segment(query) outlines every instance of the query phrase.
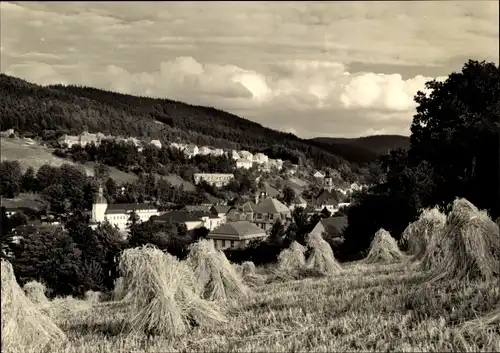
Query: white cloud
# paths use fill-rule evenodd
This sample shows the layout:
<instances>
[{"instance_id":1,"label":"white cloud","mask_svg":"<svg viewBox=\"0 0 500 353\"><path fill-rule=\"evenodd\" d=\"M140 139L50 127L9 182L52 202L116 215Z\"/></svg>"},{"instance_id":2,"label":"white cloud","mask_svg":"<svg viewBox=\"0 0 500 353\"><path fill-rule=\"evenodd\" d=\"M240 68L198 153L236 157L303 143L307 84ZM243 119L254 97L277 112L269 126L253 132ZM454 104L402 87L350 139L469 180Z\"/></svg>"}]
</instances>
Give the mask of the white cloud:
<instances>
[{"instance_id":1,"label":"white cloud","mask_svg":"<svg viewBox=\"0 0 500 353\"><path fill-rule=\"evenodd\" d=\"M1 71L41 84L63 82L90 85L126 93L166 97L226 109L269 126L297 132L301 136L326 135L359 135L369 131L375 132L406 133L415 107L413 97L431 77L426 73L431 66L441 76L457 69L456 58L482 58L498 61L498 5L487 1L450 1L446 2L328 3L307 2L275 3L258 2L184 3L168 2L84 3L26 2L19 5L6 2L0 4L1 17ZM351 62L361 62L368 68L361 72L349 72ZM411 64L419 68L419 74L405 75L405 66ZM382 73L368 67L375 64L392 68Z\"/></svg>"}]
</instances>

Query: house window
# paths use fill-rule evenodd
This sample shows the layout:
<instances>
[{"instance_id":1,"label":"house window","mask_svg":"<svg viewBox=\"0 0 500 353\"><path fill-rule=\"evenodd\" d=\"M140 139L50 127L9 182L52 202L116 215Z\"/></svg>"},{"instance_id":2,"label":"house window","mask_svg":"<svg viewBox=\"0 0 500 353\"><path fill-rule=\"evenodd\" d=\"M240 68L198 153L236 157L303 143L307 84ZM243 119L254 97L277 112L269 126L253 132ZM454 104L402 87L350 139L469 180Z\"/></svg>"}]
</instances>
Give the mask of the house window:
<instances>
[{"instance_id":1,"label":"house window","mask_svg":"<svg viewBox=\"0 0 500 353\"><path fill-rule=\"evenodd\" d=\"M262 219L262 214L261 213L257 213L257 215L256 213L257 219Z\"/></svg>"},{"instance_id":2,"label":"house window","mask_svg":"<svg viewBox=\"0 0 500 353\"><path fill-rule=\"evenodd\" d=\"M236 242L235 241L231 241L230 245L232 249L234 247L235 247Z\"/></svg>"},{"instance_id":3,"label":"house window","mask_svg":"<svg viewBox=\"0 0 500 353\"><path fill-rule=\"evenodd\" d=\"M269 214L269 219L272 220L273 220L274 215L273 214Z\"/></svg>"}]
</instances>

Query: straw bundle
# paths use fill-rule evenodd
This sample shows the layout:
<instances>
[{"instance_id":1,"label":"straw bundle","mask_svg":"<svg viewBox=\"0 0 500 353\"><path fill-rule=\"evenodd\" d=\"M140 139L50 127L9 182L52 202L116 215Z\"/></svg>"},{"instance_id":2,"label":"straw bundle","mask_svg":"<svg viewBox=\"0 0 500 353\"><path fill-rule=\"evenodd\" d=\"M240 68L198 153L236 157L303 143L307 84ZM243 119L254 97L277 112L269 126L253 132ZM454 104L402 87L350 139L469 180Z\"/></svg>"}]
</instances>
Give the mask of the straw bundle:
<instances>
[{"instance_id":1,"label":"straw bundle","mask_svg":"<svg viewBox=\"0 0 500 353\"><path fill-rule=\"evenodd\" d=\"M31 302L37 305L44 305L48 303L48 300L45 294L46 292L46 287L42 283L35 281L31 281L27 283L23 286L23 290L27 298L31 300Z\"/></svg>"},{"instance_id":2,"label":"straw bundle","mask_svg":"<svg viewBox=\"0 0 500 353\"><path fill-rule=\"evenodd\" d=\"M119 277L115 282L115 285L112 294L112 300L115 301L119 301L124 299L127 293L127 288L125 280L123 277Z\"/></svg>"},{"instance_id":3,"label":"straw bundle","mask_svg":"<svg viewBox=\"0 0 500 353\"><path fill-rule=\"evenodd\" d=\"M119 264L120 270L126 283L127 293L122 302L129 305L133 314L129 330L131 334L143 332L147 334L155 334L167 336L174 336L184 333L189 325L193 322L199 324L205 324L225 321L224 316L210 303L202 300L197 293L193 291L194 279L190 269L174 257L152 246L146 246L138 248L128 249L123 252Z\"/></svg>"},{"instance_id":4,"label":"straw bundle","mask_svg":"<svg viewBox=\"0 0 500 353\"><path fill-rule=\"evenodd\" d=\"M471 203L464 199L457 199L453 202L452 209L447 218L443 234L433 245L442 251L442 259L433 270L430 280L451 279L479 279L490 280L500 276L500 241L499 228L489 217L485 211L480 211Z\"/></svg>"},{"instance_id":5,"label":"straw bundle","mask_svg":"<svg viewBox=\"0 0 500 353\"><path fill-rule=\"evenodd\" d=\"M90 290L88 291L86 291L84 295L86 301L93 303L96 303L102 300L101 299L102 294L103 293Z\"/></svg>"},{"instance_id":6,"label":"straw bundle","mask_svg":"<svg viewBox=\"0 0 500 353\"><path fill-rule=\"evenodd\" d=\"M409 254L413 255L415 260L419 260L423 258L430 243L432 238L442 231L446 221L446 216L437 208L435 207L431 209L426 209L422 211L418 220L409 224L408 226L402 234L401 243L406 246Z\"/></svg>"},{"instance_id":7,"label":"straw bundle","mask_svg":"<svg viewBox=\"0 0 500 353\"><path fill-rule=\"evenodd\" d=\"M382 263L386 264L400 261L404 259L404 254L400 250L395 239L391 236L389 232L381 228L376 233L371 243L370 249L368 255L363 261L369 264Z\"/></svg>"},{"instance_id":8,"label":"straw bundle","mask_svg":"<svg viewBox=\"0 0 500 353\"><path fill-rule=\"evenodd\" d=\"M247 296L249 293L249 288L245 285L235 269L230 263L223 252L216 250L212 240L201 239L192 245L186 261L194 271L196 283L203 297L210 300L216 300L235 299Z\"/></svg>"},{"instance_id":9,"label":"straw bundle","mask_svg":"<svg viewBox=\"0 0 500 353\"><path fill-rule=\"evenodd\" d=\"M50 344L51 348L66 341L66 337L62 330L55 325L50 318L40 312L26 296L16 281L12 267L8 261L1 260L1 326L2 348L2 352L27 351L44 351Z\"/></svg>"},{"instance_id":10,"label":"straw bundle","mask_svg":"<svg viewBox=\"0 0 500 353\"><path fill-rule=\"evenodd\" d=\"M333 274L337 273L342 270L341 266L336 260L334 256L333 251L329 243L325 241L321 235L317 234L310 234L308 238L307 243L308 247L311 248L311 252L307 260L306 265L307 269L315 270L327 274Z\"/></svg>"},{"instance_id":11,"label":"straw bundle","mask_svg":"<svg viewBox=\"0 0 500 353\"><path fill-rule=\"evenodd\" d=\"M288 272L293 271L299 268L303 268L306 262L304 253L305 255L306 248L297 242L293 241L288 248L281 251L278 257L278 270L284 272Z\"/></svg>"},{"instance_id":12,"label":"straw bundle","mask_svg":"<svg viewBox=\"0 0 500 353\"><path fill-rule=\"evenodd\" d=\"M245 261L241 266L241 275L245 283L251 286L257 286L261 285L265 283L265 277L260 274L257 273L257 271L256 267L254 263L250 261Z\"/></svg>"}]
</instances>

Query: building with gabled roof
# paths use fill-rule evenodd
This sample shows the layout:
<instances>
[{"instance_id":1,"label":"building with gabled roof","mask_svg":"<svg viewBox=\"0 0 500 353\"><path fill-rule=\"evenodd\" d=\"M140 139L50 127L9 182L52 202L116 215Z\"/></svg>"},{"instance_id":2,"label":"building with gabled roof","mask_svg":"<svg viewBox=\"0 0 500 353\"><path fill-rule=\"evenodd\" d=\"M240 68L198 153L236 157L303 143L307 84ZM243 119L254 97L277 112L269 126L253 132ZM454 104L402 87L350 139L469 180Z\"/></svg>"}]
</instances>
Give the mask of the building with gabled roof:
<instances>
[{"instance_id":1,"label":"building with gabled roof","mask_svg":"<svg viewBox=\"0 0 500 353\"><path fill-rule=\"evenodd\" d=\"M249 221L238 221L224 224L210 232L206 238L213 240L217 249L222 250L230 248L243 248L249 244L252 240L262 240L267 236L265 231Z\"/></svg>"},{"instance_id":2,"label":"building with gabled roof","mask_svg":"<svg viewBox=\"0 0 500 353\"><path fill-rule=\"evenodd\" d=\"M261 228L267 232L269 232L276 221L279 220L286 225L291 218L291 212L289 208L278 200L274 198L266 198L257 204L254 210L254 223Z\"/></svg>"}]
</instances>

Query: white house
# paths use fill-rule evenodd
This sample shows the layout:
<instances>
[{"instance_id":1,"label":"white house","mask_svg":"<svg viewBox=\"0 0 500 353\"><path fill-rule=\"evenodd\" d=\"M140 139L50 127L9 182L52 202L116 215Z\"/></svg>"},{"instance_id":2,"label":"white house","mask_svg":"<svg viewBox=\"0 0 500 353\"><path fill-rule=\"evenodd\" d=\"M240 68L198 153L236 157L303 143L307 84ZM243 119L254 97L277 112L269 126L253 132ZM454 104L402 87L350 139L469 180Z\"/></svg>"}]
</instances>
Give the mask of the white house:
<instances>
[{"instance_id":1,"label":"white house","mask_svg":"<svg viewBox=\"0 0 500 353\"><path fill-rule=\"evenodd\" d=\"M199 152L197 152L201 155L210 155L212 151L209 147L205 146L203 146L199 148Z\"/></svg>"},{"instance_id":2,"label":"white house","mask_svg":"<svg viewBox=\"0 0 500 353\"><path fill-rule=\"evenodd\" d=\"M215 148L217 149L212 149L210 154L214 156L220 156L224 155L224 150L219 148Z\"/></svg>"},{"instance_id":3,"label":"white house","mask_svg":"<svg viewBox=\"0 0 500 353\"><path fill-rule=\"evenodd\" d=\"M312 175L316 178L318 178L322 179L326 176L322 173L323 172L317 171Z\"/></svg>"},{"instance_id":4,"label":"white house","mask_svg":"<svg viewBox=\"0 0 500 353\"><path fill-rule=\"evenodd\" d=\"M189 158L191 158L199 154L199 147L193 144L190 144L186 146L184 150L184 154Z\"/></svg>"},{"instance_id":5,"label":"white house","mask_svg":"<svg viewBox=\"0 0 500 353\"><path fill-rule=\"evenodd\" d=\"M253 162L251 160L244 158L236 160L236 167L242 169L249 169L253 166Z\"/></svg>"},{"instance_id":6,"label":"white house","mask_svg":"<svg viewBox=\"0 0 500 353\"><path fill-rule=\"evenodd\" d=\"M195 173L193 176L195 185L199 184L201 180L205 181L209 184L219 187L227 185L230 181L234 179L234 174L230 173Z\"/></svg>"},{"instance_id":7,"label":"white house","mask_svg":"<svg viewBox=\"0 0 500 353\"><path fill-rule=\"evenodd\" d=\"M234 160L237 160L241 158L241 157L238 152L239 151L233 150L232 150L228 152L228 156Z\"/></svg>"},{"instance_id":8,"label":"white house","mask_svg":"<svg viewBox=\"0 0 500 353\"><path fill-rule=\"evenodd\" d=\"M149 143L152 145L160 149L162 148L162 145L160 141L158 140L153 140Z\"/></svg>"},{"instance_id":9,"label":"white house","mask_svg":"<svg viewBox=\"0 0 500 353\"><path fill-rule=\"evenodd\" d=\"M269 158L264 154L260 153L256 153L253 158L253 161L258 164L263 164L268 162Z\"/></svg>"},{"instance_id":10,"label":"white house","mask_svg":"<svg viewBox=\"0 0 500 353\"><path fill-rule=\"evenodd\" d=\"M251 152L244 150L243 150L239 152L239 156L244 159L249 159L247 160L253 161L253 154Z\"/></svg>"},{"instance_id":11,"label":"white house","mask_svg":"<svg viewBox=\"0 0 500 353\"><path fill-rule=\"evenodd\" d=\"M141 222L148 221L153 216L159 215L158 209L154 206L146 203L138 204L108 204L103 195L103 190L100 186L97 197L92 207L91 224L94 226L107 220L112 226L117 226L120 231L125 231L132 212L135 212Z\"/></svg>"}]
</instances>

